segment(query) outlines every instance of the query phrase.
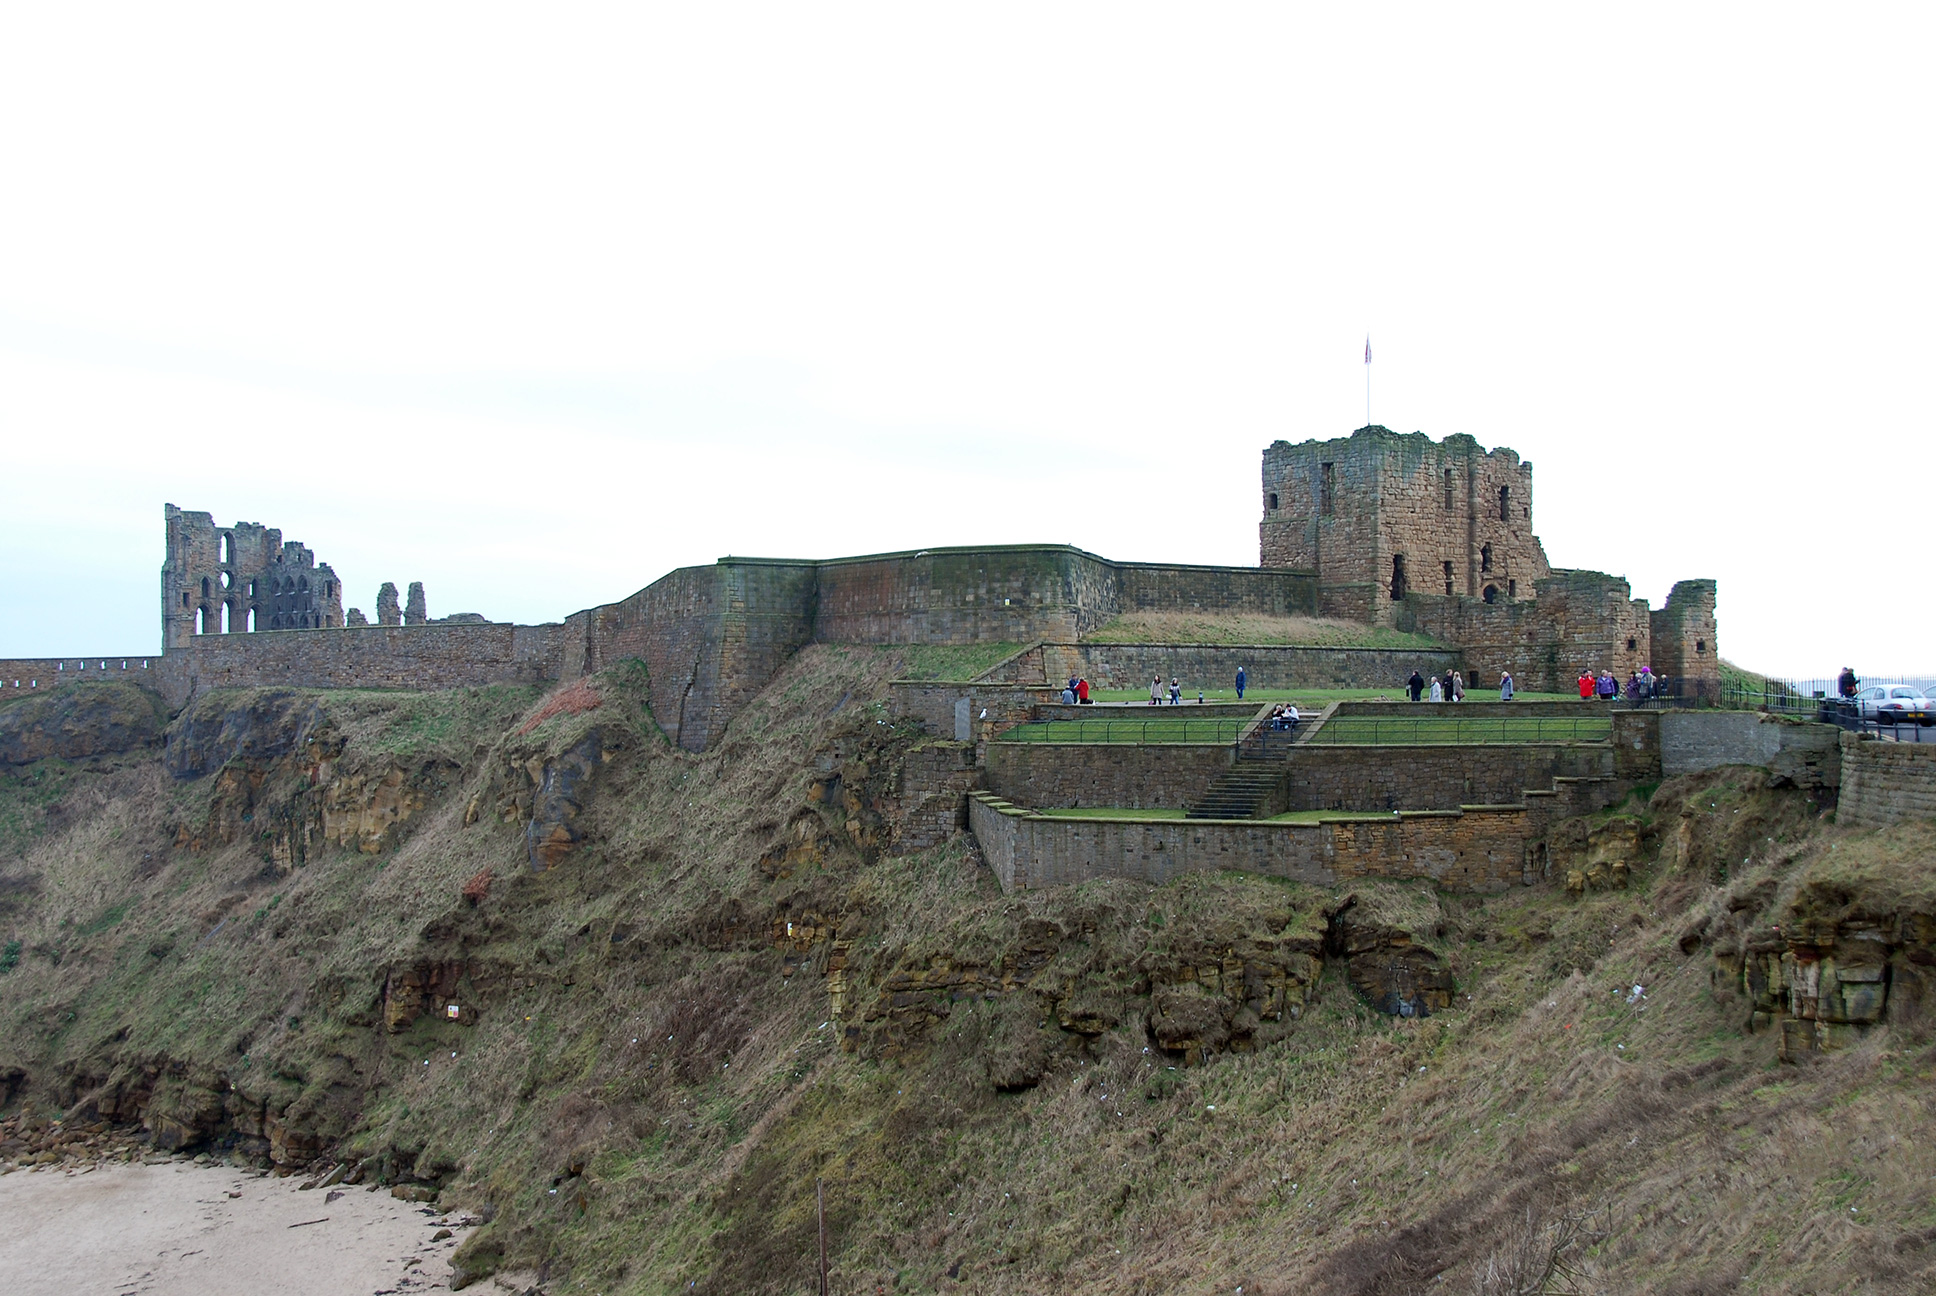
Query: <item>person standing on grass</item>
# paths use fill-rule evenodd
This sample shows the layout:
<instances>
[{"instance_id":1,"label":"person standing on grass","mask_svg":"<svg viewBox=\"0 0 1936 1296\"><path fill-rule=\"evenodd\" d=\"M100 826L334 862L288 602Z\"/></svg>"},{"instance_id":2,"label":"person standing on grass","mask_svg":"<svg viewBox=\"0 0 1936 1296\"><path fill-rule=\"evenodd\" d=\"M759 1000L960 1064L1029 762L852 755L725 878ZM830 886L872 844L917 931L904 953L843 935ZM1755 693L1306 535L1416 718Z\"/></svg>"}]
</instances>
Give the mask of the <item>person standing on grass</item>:
<instances>
[{"instance_id":1,"label":"person standing on grass","mask_svg":"<svg viewBox=\"0 0 1936 1296\"><path fill-rule=\"evenodd\" d=\"M1443 699L1443 689L1439 677L1435 675L1432 679L1430 685L1430 702L1439 704Z\"/></svg>"},{"instance_id":2,"label":"person standing on grass","mask_svg":"<svg viewBox=\"0 0 1936 1296\"><path fill-rule=\"evenodd\" d=\"M1161 676L1153 677L1150 688L1149 705L1154 706L1160 705L1163 692Z\"/></svg>"},{"instance_id":3,"label":"person standing on grass","mask_svg":"<svg viewBox=\"0 0 1936 1296\"><path fill-rule=\"evenodd\" d=\"M1465 695L1465 688L1461 673L1455 670L1452 674L1452 700L1456 702L1463 702Z\"/></svg>"},{"instance_id":4,"label":"person standing on grass","mask_svg":"<svg viewBox=\"0 0 1936 1296\"><path fill-rule=\"evenodd\" d=\"M1500 701L1511 701L1514 694L1514 683L1509 671L1502 672L1500 684Z\"/></svg>"},{"instance_id":5,"label":"person standing on grass","mask_svg":"<svg viewBox=\"0 0 1936 1296\"><path fill-rule=\"evenodd\" d=\"M1425 681L1415 667L1407 683L1411 701L1415 703L1420 700L1425 688Z\"/></svg>"},{"instance_id":6,"label":"person standing on grass","mask_svg":"<svg viewBox=\"0 0 1936 1296\"><path fill-rule=\"evenodd\" d=\"M1594 697L1595 683L1593 674L1590 668L1582 671L1577 683L1580 698L1584 700L1590 700Z\"/></svg>"},{"instance_id":7,"label":"person standing on grass","mask_svg":"<svg viewBox=\"0 0 1936 1296\"><path fill-rule=\"evenodd\" d=\"M1078 704L1090 704L1089 685L1086 678L1078 678L1076 689Z\"/></svg>"},{"instance_id":8,"label":"person standing on grass","mask_svg":"<svg viewBox=\"0 0 1936 1296\"><path fill-rule=\"evenodd\" d=\"M1175 706L1180 704L1180 681L1178 677L1172 677L1168 689L1169 704Z\"/></svg>"},{"instance_id":9,"label":"person standing on grass","mask_svg":"<svg viewBox=\"0 0 1936 1296\"><path fill-rule=\"evenodd\" d=\"M1247 681L1247 675L1244 666L1240 665L1237 670L1235 678L1235 685L1237 697L1239 701L1243 699Z\"/></svg>"}]
</instances>

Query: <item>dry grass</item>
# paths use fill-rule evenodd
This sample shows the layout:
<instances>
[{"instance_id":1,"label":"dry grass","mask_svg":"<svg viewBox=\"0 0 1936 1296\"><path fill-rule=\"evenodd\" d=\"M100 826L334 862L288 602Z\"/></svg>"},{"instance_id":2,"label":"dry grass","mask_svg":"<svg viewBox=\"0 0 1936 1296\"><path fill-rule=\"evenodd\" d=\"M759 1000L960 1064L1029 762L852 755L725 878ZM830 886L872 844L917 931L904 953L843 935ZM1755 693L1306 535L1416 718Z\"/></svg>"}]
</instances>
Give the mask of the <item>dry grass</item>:
<instances>
[{"instance_id":1,"label":"dry grass","mask_svg":"<svg viewBox=\"0 0 1936 1296\"><path fill-rule=\"evenodd\" d=\"M1825 829L1799 793L1732 771L1667 785L1640 814L1659 858L1627 890L1573 899L1551 886L1481 897L1359 886L1361 918L1420 933L1454 970L1455 1009L1401 1022L1370 1011L1331 964L1297 1019L1259 1025L1253 1048L1184 1068L1153 1047L1149 980L1187 966L1205 984L1269 940L1321 941L1334 894L1255 878L1196 876L1161 889L1116 882L1004 897L964 842L908 856L882 849L904 734L877 703L898 662L876 650L819 648L801 654L705 756L670 750L632 704L640 680L605 676L606 705L515 733L532 701L337 694L324 700L357 750L393 752L401 734L463 759L463 776L380 858L331 853L278 876L247 840L205 851L175 850L169 824L205 813L210 780L172 785L153 765L63 776L52 817L44 785L0 787L31 833L5 864L24 958L0 985L0 1064L34 1072L39 1102L62 1084L172 1059L288 1102L391 1172L444 1176L453 1196L497 1210L482 1246L548 1269L548 1291L792 1293L809 1289L814 1181L826 1183L839 1292L1328 1293L1444 1291L1879 1292L1930 1290L1936 1239L1935 1053L1907 1023L1875 1031L1849 1052L1786 1068L1715 975L1713 950L1681 936L1746 900L1773 922L1798 903L1816 914L1936 912L1921 834ZM463 815L493 767L561 751L596 723L615 751L584 808L585 844L556 871L530 873L519 827ZM938 1019L913 1034L863 1020L887 975L909 968L1014 968L1049 925L1059 934L1025 989L932 995ZM392 1037L372 1017L385 975L439 960L462 960L476 1026L425 1017ZM802 822L820 845L782 877L759 862ZM771 935L785 920L838 936L789 946ZM836 1019L827 994L841 960L853 1009ZM1089 1012L1098 1034L1060 1028L1059 1005ZM471 904L463 886L489 869L493 884Z\"/></svg>"}]
</instances>

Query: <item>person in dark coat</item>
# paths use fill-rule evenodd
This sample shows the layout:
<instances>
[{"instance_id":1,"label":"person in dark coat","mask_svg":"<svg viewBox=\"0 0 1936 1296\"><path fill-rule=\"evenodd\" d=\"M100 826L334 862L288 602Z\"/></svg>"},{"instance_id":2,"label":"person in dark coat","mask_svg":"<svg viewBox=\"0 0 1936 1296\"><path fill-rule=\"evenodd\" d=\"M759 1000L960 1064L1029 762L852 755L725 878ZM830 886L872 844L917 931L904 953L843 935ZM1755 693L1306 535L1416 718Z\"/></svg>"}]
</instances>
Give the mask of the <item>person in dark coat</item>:
<instances>
[{"instance_id":1,"label":"person in dark coat","mask_svg":"<svg viewBox=\"0 0 1936 1296\"><path fill-rule=\"evenodd\" d=\"M1416 668L1408 680L1407 685L1412 702L1417 702L1421 699L1425 686L1425 681Z\"/></svg>"},{"instance_id":2,"label":"person in dark coat","mask_svg":"<svg viewBox=\"0 0 1936 1296\"><path fill-rule=\"evenodd\" d=\"M1235 681L1236 694L1239 701L1243 699L1247 681L1247 675L1244 667L1240 665L1236 672Z\"/></svg>"}]
</instances>

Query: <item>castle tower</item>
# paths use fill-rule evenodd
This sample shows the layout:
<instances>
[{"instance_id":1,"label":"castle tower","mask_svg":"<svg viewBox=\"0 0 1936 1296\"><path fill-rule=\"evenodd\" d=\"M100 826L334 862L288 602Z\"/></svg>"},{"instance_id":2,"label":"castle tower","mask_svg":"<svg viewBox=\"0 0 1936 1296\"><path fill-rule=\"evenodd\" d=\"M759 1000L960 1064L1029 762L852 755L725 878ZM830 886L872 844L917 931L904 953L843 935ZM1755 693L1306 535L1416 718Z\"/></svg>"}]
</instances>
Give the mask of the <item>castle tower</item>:
<instances>
[{"instance_id":1,"label":"castle tower","mask_svg":"<svg viewBox=\"0 0 1936 1296\"><path fill-rule=\"evenodd\" d=\"M1454 435L1438 443L1420 433L1401 435L1380 426L1367 426L1345 438L1273 443L1263 454L1260 565L1313 571L1318 575L1320 611L1325 615L1389 624L1406 592L1461 595L1493 603L1535 598L1535 584L1552 571L1531 524L1532 466L1507 447L1488 452L1471 436Z\"/></svg>"},{"instance_id":2,"label":"castle tower","mask_svg":"<svg viewBox=\"0 0 1936 1296\"><path fill-rule=\"evenodd\" d=\"M341 586L330 566L316 563L312 552L296 541L284 542L280 531L253 522L218 528L209 513L184 511L171 504L164 505L165 557L161 575L163 651L184 647L198 634L335 627L342 624Z\"/></svg>"},{"instance_id":3,"label":"castle tower","mask_svg":"<svg viewBox=\"0 0 1936 1296\"><path fill-rule=\"evenodd\" d=\"M1669 677L1682 693L1700 697L1716 697L1719 693L1720 678L1716 616L1717 583L1710 579L1681 580L1672 587L1664 607L1650 613L1653 670Z\"/></svg>"}]
</instances>

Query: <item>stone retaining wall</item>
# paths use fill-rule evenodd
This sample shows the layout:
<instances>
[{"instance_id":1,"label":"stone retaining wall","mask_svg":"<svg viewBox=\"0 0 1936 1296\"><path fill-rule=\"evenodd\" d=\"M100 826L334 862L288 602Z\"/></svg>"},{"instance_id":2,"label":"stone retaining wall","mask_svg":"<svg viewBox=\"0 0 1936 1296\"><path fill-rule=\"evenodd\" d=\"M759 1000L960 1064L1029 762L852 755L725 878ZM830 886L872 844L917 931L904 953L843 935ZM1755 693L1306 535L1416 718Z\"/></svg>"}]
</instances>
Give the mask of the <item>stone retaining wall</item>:
<instances>
[{"instance_id":1,"label":"stone retaining wall","mask_svg":"<svg viewBox=\"0 0 1936 1296\"><path fill-rule=\"evenodd\" d=\"M1556 778L1612 778L1616 773L1612 746L1602 743L1560 744L1389 745L1294 746L1286 759L1285 803L1272 810L1437 810L1464 805L1518 803L1527 790L1549 788Z\"/></svg>"},{"instance_id":2,"label":"stone retaining wall","mask_svg":"<svg viewBox=\"0 0 1936 1296\"><path fill-rule=\"evenodd\" d=\"M113 657L30 659L0 659L0 691L43 689L79 682L126 679L160 689L162 657L130 657L117 655Z\"/></svg>"},{"instance_id":3,"label":"stone retaining wall","mask_svg":"<svg viewBox=\"0 0 1936 1296\"><path fill-rule=\"evenodd\" d=\"M1754 712L1709 710L1663 711L1659 720L1661 769L1664 777L1675 777L1725 765L1760 765L1810 788L1839 786L1843 761L1838 744L1839 728L1821 723L1797 723Z\"/></svg>"},{"instance_id":4,"label":"stone retaining wall","mask_svg":"<svg viewBox=\"0 0 1936 1296\"><path fill-rule=\"evenodd\" d=\"M1892 742L1844 733L1838 737L1841 760L1841 787L1836 819L1839 824L1861 828L1879 828L1911 819L1936 819L1936 745Z\"/></svg>"},{"instance_id":5,"label":"stone retaining wall","mask_svg":"<svg viewBox=\"0 0 1936 1296\"><path fill-rule=\"evenodd\" d=\"M1397 697L1414 668L1427 675L1460 668L1463 658L1457 650L1437 650L1174 644L1043 643L1040 668L1045 682L1065 681L1071 674L1088 679L1094 688L1145 689L1153 676L1181 679L1186 696L1194 697L1198 689L1232 689L1237 667L1244 667L1249 688L1389 688Z\"/></svg>"},{"instance_id":6,"label":"stone retaining wall","mask_svg":"<svg viewBox=\"0 0 1936 1296\"><path fill-rule=\"evenodd\" d=\"M1528 842L1543 829L1543 816L1526 806L1470 807L1458 810L1374 817L1342 817L1313 824L1207 820L1059 819L1023 811L990 793L977 793L969 798L969 823L990 866L1006 891L1077 883L1099 877L1123 877L1159 884L1186 872L1232 869L1327 886L1359 876L1427 880L1458 889L1497 890L1534 880L1528 868Z\"/></svg>"},{"instance_id":7,"label":"stone retaining wall","mask_svg":"<svg viewBox=\"0 0 1936 1296\"><path fill-rule=\"evenodd\" d=\"M985 786L1003 799L1034 807L1055 808L1100 807L1144 809L1181 809L1200 798L1235 759L1235 744L1151 744L995 742L984 748Z\"/></svg>"}]
</instances>

